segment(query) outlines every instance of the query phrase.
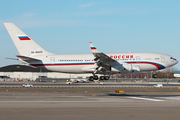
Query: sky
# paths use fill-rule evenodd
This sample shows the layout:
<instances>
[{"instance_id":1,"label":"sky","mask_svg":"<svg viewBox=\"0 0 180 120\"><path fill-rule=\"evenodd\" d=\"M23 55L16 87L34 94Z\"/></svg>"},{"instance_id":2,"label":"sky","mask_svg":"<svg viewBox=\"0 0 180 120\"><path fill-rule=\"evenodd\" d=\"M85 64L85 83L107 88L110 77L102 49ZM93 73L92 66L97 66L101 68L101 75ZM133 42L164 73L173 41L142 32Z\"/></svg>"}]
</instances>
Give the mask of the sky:
<instances>
[{"instance_id":1,"label":"sky","mask_svg":"<svg viewBox=\"0 0 180 120\"><path fill-rule=\"evenodd\" d=\"M21 63L15 60L5 59L8 58L15 58L19 54L16 48L3 24L5 22L11 22L18 26L22 30L46 50L52 53L59 54L76 54L91 53L89 42L93 42L99 51L106 53L137 52L146 52L161 53L171 55L175 58L180 61L180 6L180 0L50 0L0 0L0 42L1 40L0 49L0 67L7 65L17 64ZM180 62L176 66L180 71Z\"/></svg>"}]
</instances>

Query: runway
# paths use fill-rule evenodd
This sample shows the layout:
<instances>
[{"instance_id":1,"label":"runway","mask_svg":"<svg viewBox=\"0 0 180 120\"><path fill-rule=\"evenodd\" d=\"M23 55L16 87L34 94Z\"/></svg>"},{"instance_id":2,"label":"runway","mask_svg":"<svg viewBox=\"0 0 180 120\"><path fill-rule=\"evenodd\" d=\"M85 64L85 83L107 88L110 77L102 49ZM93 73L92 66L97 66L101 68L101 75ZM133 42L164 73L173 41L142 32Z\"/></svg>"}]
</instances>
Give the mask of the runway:
<instances>
[{"instance_id":1,"label":"runway","mask_svg":"<svg viewBox=\"0 0 180 120\"><path fill-rule=\"evenodd\" d=\"M22 81L24 82L14 81L0 81L0 87L21 87L22 84L27 83L34 85L34 87L47 87L45 88L50 87L75 87L73 88L78 87L76 88L81 87L112 87L110 88L117 87L147 87L151 88L157 83L132 83L134 82L130 83L122 83L116 82L118 83L112 82L113 83L109 82L103 82L103 85L102 85L98 83L93 82L87 83L77 83L69 84L71 85L64 83L66 82L51 83L53 82L36 82L28 81L26 82ZM165 87L176 88L180 87L180 84L177 83L175 84L164 83L163 86Z\"/></svg>"},{"instance_id":2,"label":"runway","mask_svg":"<svg viewBox=\"0 0 180 120\"><path fill-rule=\"evenodd\" d=\"M144 89L139 88L133 89L129 88L119 89L117 90L124 90L124 93L115 93L115 88L60 88L0 88L0 119L3 120L25 120L47 120L51 119L72 120L76 119L81 120L97 120L101 119L105 120L114 119L118 119L126 120L124 119L145 120L160 119L167 120L171 119L172 120L180 118L179 110L180 112L180 90L176 89Z\"/></svg>"}]
</instances>

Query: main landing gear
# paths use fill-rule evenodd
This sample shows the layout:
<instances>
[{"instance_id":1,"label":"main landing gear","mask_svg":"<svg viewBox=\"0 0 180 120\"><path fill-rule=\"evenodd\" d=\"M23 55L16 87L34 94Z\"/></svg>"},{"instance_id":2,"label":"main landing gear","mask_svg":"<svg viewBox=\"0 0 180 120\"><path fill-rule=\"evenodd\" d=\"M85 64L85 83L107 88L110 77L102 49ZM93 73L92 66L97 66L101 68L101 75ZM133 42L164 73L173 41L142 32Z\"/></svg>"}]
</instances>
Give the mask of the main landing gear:
<instances>
[{"instance_id":1,"label":"main landing gear","mask_svg":"<svg viewBox=\"0 0 180 120\"><path fill-rule=\"evenodd\" d=\"M100 76L100 80L109 80L109 76Z\"/></svg>"},{"instance_id":2,"label":"main landing gear","mask_svg":"<svg viewBox=\"0 0 180 120\"><path fill-rule=\"evenodd\" d=\"M90 76L89 79L90 81L97 80L98 80L98 76L96 75L94 76ZM109 80L109 76L100 76L99 79L102 80Z\"/></svg>"}]
</instances>

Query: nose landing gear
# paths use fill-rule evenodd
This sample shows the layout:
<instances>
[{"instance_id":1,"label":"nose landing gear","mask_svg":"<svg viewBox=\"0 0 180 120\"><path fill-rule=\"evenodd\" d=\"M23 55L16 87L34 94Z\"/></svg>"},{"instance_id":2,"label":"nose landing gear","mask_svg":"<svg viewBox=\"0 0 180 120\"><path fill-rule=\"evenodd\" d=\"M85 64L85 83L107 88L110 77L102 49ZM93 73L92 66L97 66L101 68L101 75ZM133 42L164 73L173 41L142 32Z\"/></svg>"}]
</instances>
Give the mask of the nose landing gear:
<instances>
[{"instance_id":1,"label":"nose landing gear","mask_svg":"<svg viewBox=\"0 0 180 120\"><path fill-rule=\"evenodd\" d=\"M157 78L159 76L157 74L153 74L152 76L153 78Z\"/></svg>"}]
</instances>

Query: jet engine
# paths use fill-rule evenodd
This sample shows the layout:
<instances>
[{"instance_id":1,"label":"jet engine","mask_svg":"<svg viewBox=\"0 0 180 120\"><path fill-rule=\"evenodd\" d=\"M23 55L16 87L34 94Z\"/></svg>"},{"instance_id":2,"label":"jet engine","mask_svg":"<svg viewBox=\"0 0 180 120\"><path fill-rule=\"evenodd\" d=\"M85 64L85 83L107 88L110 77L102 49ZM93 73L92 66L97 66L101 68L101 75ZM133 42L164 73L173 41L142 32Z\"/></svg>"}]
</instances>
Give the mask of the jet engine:
<instances>
[{"instance_id":1,"label":"jet engine","mask_svg":"<svg viewBox=\"0 0 180 120\"><path fill-rule=\"evenodd\" d=\"M140 69L138 65L133 65L125 63L121 63L123 64L119 64L111 67L111 71L116 72L123 72L128 73L126 72L131 73L139 73L140 71Z\"/></svg>"},{"instance_id":2,"label":"jet engine","mask_svg":"<svg viewBox=\"0 0 180 120\"><path fill-rule=\"evenodd\" d=\"M131 72L134 73L139 73L140 71L140 67L137 65L132 65L131 64L132 68Z\"/></svg>"}]
</instances>

